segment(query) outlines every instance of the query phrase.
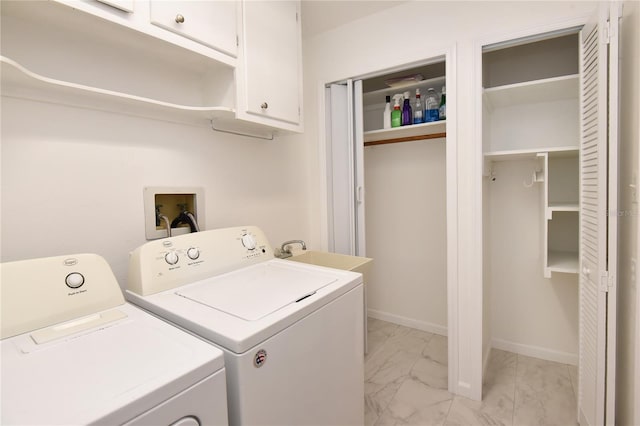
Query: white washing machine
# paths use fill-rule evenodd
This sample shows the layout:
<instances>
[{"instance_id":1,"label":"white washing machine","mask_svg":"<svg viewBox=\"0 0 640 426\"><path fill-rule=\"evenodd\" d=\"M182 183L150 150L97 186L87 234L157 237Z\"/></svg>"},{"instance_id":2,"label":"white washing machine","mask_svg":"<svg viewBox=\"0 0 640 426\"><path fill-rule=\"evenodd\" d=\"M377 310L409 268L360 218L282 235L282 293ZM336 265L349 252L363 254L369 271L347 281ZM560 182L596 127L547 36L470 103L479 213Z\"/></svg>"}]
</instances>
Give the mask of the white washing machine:
<instances>
[{"instance_id":1,"label":"white washing machine","mask_svg":"<svg viewBox=\"0 0 640 426\"><path fill-rule=\"evenodd\" d=\"M273 258L272 250L263 232L255 227L235 227L194 233L147 243L132 252L129 280L125 296L135 304L211 342L223 350L225 355L230 425L363 425L364 419L363 317L363 287L361 274Z\"/></svg>"},{"instance_id":2,"label":"white washing machine","mask_svg":"<svg viewBox=\"0 0 640 426\"><path fill-rule=\"evenodd\" d=\"M91 424L114 425L167 425L184 426L228 424L227 417L225 372L222 352L206 342L180 330L125 302L122 292L109 266L102 257L91 253L3 263L1 266L1 388L0 423L4 425L72 425Z\"/></svg>"}]
</instances>

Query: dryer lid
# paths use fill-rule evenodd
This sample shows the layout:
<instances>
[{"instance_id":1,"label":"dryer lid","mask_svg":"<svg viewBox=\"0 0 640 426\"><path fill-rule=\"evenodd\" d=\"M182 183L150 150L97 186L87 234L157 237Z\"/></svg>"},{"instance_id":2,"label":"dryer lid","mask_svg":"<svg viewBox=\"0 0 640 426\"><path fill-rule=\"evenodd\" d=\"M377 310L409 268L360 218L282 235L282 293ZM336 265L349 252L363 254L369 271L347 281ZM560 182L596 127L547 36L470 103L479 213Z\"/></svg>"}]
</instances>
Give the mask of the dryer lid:
<instances>
[{"instance_id":1,"label":"dryer lid","mask_svg":"<svg viewBox=\"0 0 640 426\"><path fill-rule=\"evenodd\" d=\"M247 321L253 321L258 320L288 305L303 299L320 289L337 281L336 276L319 271L301 270L292 265L285 265L280 263L264 262L246 268L195 283L177 291L177 295Z\"/></svg>"}]
</instances>

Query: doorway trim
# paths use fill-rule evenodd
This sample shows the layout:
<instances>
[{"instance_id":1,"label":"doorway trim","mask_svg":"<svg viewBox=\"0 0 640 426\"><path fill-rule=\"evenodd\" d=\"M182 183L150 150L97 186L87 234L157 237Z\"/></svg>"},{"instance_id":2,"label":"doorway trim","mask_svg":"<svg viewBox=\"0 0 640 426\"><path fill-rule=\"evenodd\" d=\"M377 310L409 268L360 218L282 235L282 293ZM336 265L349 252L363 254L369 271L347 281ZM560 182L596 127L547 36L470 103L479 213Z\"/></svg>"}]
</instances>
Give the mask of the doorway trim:
<instances>
[{"instance_id":1,"label":"doorway trim","mask_svg":"<svg viewBox=\"0 0 640 426\"><path fill-rule=\"evenodd\" d=\"M484 292L484 238L484 226L483 207L484 197L482 183L482 177L484 165L483 126L483 85L482 81L483 67L482 57L484 47L489 46L497 48L509 45L517 45L518 41L524 43L540 38L543 34L561 34L583 26L592 14L580 14L572 18L560 20L526 28L524 30L505 32L477 39L474 44L473 56L474 72L473 95L472 99L474 107L474 150L473 154L474 172L476 179L475 193L477 194L473 202L474 210L480 212L476 216L480 237L476 244L476 252L480 253L479 260L480 273L477 281L472 285L481 287ZM482 384L492 346L491 339L484 348L485 333L492 325L483 324L478 330L483 335L479 342L482 359L480 370L476 372L479 379ZM484 305L481 298L476 307L480 310L480 319L485 320Z\"/></svg>"},{"instance_id":2,"label":"doorway trim","mask_svg":"<svg viewBox=\"0 0 640 426\"><path fill-rule=\"evenodd\" d=\"M458 248L459 244L458 194L457 95L457 73L456 60L457 44L455 44L430 54L423 54L425 58L445 57L445 73L447 81L447 122L446 151L446 170L447 264L447 325L448 347L448 388L450 392L469 397L468 384L459 382L459 342L461 337L458 332L461 312L459 308L460 304ZM410 63L398 64L388 69L374 71L354 77L320 83L317 87L320 102L319 115L319 145L318 152L321 181L321 189L320 193L323 198L323 210L321 214L321 240L323 249L330 247L330 239L329 208L331 208L331 190L329 186L329 174L332 169L327 142L330 106L327 101L325 90L329 85L344 82L348 80L360 80L420 65L424 60ZM470 336L462 336L465 340Z\"/></svg>"}]
</instances>

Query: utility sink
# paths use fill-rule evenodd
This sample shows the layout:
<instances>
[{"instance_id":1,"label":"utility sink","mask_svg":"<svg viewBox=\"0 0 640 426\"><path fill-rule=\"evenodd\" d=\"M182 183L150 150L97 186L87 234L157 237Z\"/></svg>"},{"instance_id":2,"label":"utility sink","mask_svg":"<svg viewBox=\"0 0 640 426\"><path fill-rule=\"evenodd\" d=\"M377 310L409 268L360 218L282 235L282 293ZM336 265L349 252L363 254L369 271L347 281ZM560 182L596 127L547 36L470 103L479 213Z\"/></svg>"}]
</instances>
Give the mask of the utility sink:
<instances>
[{"instance_id":1,"label":"utility sink","mask_svg":"<svg viewBox=\"0 0 640 426\"><path fill-rule=\"evenodd\" d=\"M305 263L337 269L358 272L363 274L363 280L366 285L367 281L367 276L373 259L364 257L355 256L319 251L303 251L290 256L287 260Z\"/></svg>"},{"instance_id":2,"label":"utility sink","mask_svg":"<svg viewBox=\"0 0 640 426\"><path fill-rule=\"evenodd\" d=\"M287 260L294 261L321 266L337 269L357 272L363 274L364 302L363 310L364 316L363 322L364 326L364 354L368 354L367 329L367 318L368 314L367 309L366 283L368 282L368 278L369 270L372 264L373 259L370 258L317 251L303 251L294 254L290 257L286 258Z\"/></svg>"}]
</instances>

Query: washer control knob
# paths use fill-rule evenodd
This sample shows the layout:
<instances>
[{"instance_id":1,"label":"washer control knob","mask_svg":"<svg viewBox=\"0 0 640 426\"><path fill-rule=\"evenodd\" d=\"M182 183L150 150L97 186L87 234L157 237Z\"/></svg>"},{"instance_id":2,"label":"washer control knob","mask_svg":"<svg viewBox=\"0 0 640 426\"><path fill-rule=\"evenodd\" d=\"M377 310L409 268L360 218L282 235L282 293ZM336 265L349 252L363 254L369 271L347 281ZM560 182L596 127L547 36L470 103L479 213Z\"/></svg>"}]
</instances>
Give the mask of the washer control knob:
<instances>
[{"instance_id":1,"label":"washer control knob","mask_svg":"<svg viewBox=\"0 0 640 426\"><path fill-rule=\"evenodd\" d=\"M177 254L175 251L171 251L165 254L165 261L170 265L175 265L178 261L179 259Z\"/></svg>"},{"instance_id":2,"label":"washer control knob","mask_svg":"<svg viewBox=\"0 0 640 426\"><path fill-rule=\"evenodd\" d=\"M249 250L253 250L255 249L257 244L254 236L249 234L244 234L242 237L242 242L243 246Z\"/></svg>"},{"instance_id":3,"label":"washer control knob","mask_svg":"<svg viewBox=\"0 0 640 426\"><path fill-rule=\"evenodd\" d=\"M192 247L187 250L187 255L190 259L195 260L199 258L200 253L198 248Z\"/></svg>"},{"instance_id":4,"label":"washer control knob","mask_svg":"<svg viewBox=\"0 0 640 426\"><path fill-rule=\"evenodd\" d=\"M68 287L75 289L81 287L84 283L84 277L82 274L75 272L68 274L65 279L65 282Z\"/></svg>"}]
</instances>

